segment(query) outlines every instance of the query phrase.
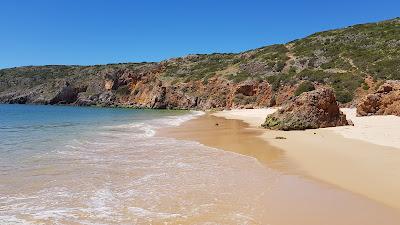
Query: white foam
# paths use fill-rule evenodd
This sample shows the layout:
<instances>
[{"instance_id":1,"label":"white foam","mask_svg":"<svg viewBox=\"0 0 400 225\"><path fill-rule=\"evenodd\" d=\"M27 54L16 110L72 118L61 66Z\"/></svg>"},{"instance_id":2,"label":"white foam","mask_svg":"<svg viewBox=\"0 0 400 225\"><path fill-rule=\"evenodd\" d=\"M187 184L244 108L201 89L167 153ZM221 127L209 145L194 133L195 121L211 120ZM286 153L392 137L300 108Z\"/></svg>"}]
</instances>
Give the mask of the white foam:
<instances>
[{"instance_id":1,"label":"white foam","mask_svg":"<svg viewBox=\"0 0 400 225\"><path fill-rule=\"evenodd\" d=\"M112 207L109 206L115 204L119 201L115 197L113 193L109 188L105 187L98 190L95 193L91 198L91 201L88 203L90 210L96 213L97 217L105 218L109 218L113 213Z\"/></svg>"},{"instance_id":2,"label":"white foam","mask_svg":"<svg viewBox=\"0 0 400 225\"><path fill-rule=\"evenodd\" d=\"M135 216L142 218L150 219L152 218L163 219L180 218L185 217L180 214L175 213L157 212L151 211L143 208L137 207L129 207L128 209L130 213L131 213Z\"/></svg>"},{"instance_id":3,"label":"white foam","mask_svg":"<svg viewBox=\"0 0 400 225\"><path fill-rule=\"evenodd\" d=\"M41 211L35 212L37 213L32 213L32 217L36 220L51 220L55 221L63 219L68 218L78 219L79 217L78 216L73 214L72 211L74 210L70 209L46 209L48 210Z\"/></svg>"},{"instance_id":4,"label":"white foam","mask_svg":"<svg viewBox=\"0 0 400 225\"><path fill-rule=\"evenodd\" d=\"M178 126L185 122L195 118L197 117L206 114L202 111L191 111L190 114L188 114L180 116L170 116L166 119L164 119L166 124L173 126Z\"/></svg>"},{"instance_id":5,"label":"white foam","mask_svg":"<svg viewBox=\"0 0 400 225\"><path fill-rule=\"evenodd\" d=\"M173 116L168 116L161 118L153 119L143 122L137 122L131 123L112 126L104 126L104 128L110 132L103 132L102 134L111 134L111 132L121 131L122 133L133 132L128 134L130 135L138 137L150 137L154 136L158 128L174 126L178 126L185 122L205 114L204 112L200 111L191 111L185 115ZM143 132L139 134L136 132L138 129Z\"/></svg>"},{"instance_id":6,"label":"white foam","mask_svg":"<svg viewBox=\"0 0 400 225\"><path fill-rule=\"evenodd\" d=\"M15 225L27 225L34 224L25 220L17 218L16 216L12 215L0 215L0 224Z\"/></svg>"}]
</instances>

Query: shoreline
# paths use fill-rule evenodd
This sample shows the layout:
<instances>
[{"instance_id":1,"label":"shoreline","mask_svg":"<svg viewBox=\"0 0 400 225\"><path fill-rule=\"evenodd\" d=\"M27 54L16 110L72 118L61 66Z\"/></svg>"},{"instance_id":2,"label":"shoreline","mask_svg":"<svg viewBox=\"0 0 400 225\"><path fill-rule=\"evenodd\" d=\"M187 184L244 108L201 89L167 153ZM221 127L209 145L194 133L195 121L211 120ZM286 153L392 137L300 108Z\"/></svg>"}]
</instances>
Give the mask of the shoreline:
<instances>
[{"instance_id":1,"label":"shoreline","mask_svg":"<svg viewBox=\"0 0 400 225\"><path fill-rule=\"evenodd\" d=\"M276 218L277 224L302 224L306 225L317 224L391 224L392 220L386 220L393 216L400 217L400 209L365 196L361 193L349 190L336 184L309 174L292 154L288 154L287 150L265 138L265 130L254 126L257 116L256 109L253 113L253 125L249 125L248 120L233 119L231 113L227 118L214 115L222 112L207 113L186 122L177 127L162 129L157 132L157 136L166 137L187 141L193 141L220 151L232 152L241 155L237 157L249 157L257 159L255 162L267 170L277 174L272 182L266 186L266 193L262 193L269 203L264 203L277 214L268 214L269 218ZM282 215L289 210L293 219L288 223L280 223ZM395 219L393 224L398 224L400 220ZM232 164L234 168L241 166ZM287 141L281 140L272 139L278 141Z\"/></svg>"},{"instance_id":2,"label":"shoreline","mask_svg":"<svg viewBox=\"0 0 400 225\"><path fill-rule=\"evenodd\" d=\"M276 148L282 149L287 157L293 161L301 172L314 178L334 185L344 189L364 196L394 208L400 211L400 181L395 177L400 177L400 149L395 147L398 141L395 137L400 131L396 126L400 122L400 118L388 116L359 117L355 118L355 113L353 109L342 109L349 118L354 120L355 127L350 126L316 129L301 131L275 131L258 128L264 132L259 136ZM244 121L254 128L263 121L266 115L273 112L273 109L257 109L255 110L241 110L223 111L212 114L216 116ZM382 128L387 127L392 134L388 136ZM284 137L287 139L278 139L274 137ZM386 143L382 143L386 138Z\"/></svg>"},{"instance_id":3,"label":"shoreline","mask_svg":"<svg viewBox=\"0 0 400 225\"><path fill-rule=\"evenodd\" d=\"M274 174L272 179L263 184L265 188L260 194L260 199L255 204L268 209L269 213L260 218L268 217L268 221L277 221L273 224L288 224L311 225L330 224L334 225L341 224L398 224L400 220L400 210L373 200L358 193L341 188L334 184L315 178L304 172L297 162L287 154L286 150L275 146L263 138L264 130L253 127L241 120L218 117L209 112L186 122L177 127L164 128L157 131L157 136L173 138L184 141L193 141L212 148L216 151L222 151L226 154L237 154L237 157L249 157L254 159L254 166L266 171L267 176ZM229 167L246 171L248 168L233 162ZM281 217L290 210L290 218ZM225 192L221 188L221 195Z\"/></svg>"},{"instance_id":4,"label":"shoreline","mask_svg":"<svg viewBox=\"0 0 400 225\"><path fill-rule=\"evenodd\" d=\"M278 166L278 164L274 162L284 156L284 152L280 149L270 145L260 137L263 133L263 131L259 129L255 129L243 121L227 119L215 116L210 113L205 113L181 124L177 127L167 128L163 128L157 132L157 136L170 137L181 140L187 140L194 141L213 148L228 150L232 152L251 157L256 159L263 164L267 164L271 167ZM248 150L242 147L247 145L250 150Z\"/></svg>"}]
</instances>

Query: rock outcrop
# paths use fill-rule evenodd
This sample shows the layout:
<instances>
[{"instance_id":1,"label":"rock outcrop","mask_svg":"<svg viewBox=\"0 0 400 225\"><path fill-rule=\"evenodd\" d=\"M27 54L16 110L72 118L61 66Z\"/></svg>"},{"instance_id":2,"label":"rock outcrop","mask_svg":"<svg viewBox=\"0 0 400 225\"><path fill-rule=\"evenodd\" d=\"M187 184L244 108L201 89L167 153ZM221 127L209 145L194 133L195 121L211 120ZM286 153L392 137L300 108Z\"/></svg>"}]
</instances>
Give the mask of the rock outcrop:
<instances>
[{"instance_id":1,"label":"rock outcrop","mask_svg":"<svg viewBox=\"0 0 400 225\"><path fill-rule=\"evenodd\" d=\"M283 130L300 130L349 125L349 123L346 119L346 117L339 109L333 90L329 88L322 88L309 92L305 92L300 95L290 100L285 104L276 112L268 116L267 117L265 123L261 125L265 128Z\"/></svg>"},{"instance_id":2,"label":"rock outcrop","mask_svg":"<svg viewBox=\"0 0 400 225\"><path fill-rule=\"evenodd\" d=\"M67 104L74 103L78 98L78 94L81 92L85 92L87 88L86 86L73 86L68 82L64 82L56 93L56 95L48 102L51 104Z\"/></svg>"},{"instance_id":3,"label":"rock outcrop","mask_svg":"<svg viewBox=\"0 0 400 225\"><path fill-rule=\"evenodd\" d=\"M375 93L370 94L366 96L361 100L357 106L357 116L382 115L393 115L400 116L400 81L387 81L379 87Z\"/></svg>"}]
</instances>

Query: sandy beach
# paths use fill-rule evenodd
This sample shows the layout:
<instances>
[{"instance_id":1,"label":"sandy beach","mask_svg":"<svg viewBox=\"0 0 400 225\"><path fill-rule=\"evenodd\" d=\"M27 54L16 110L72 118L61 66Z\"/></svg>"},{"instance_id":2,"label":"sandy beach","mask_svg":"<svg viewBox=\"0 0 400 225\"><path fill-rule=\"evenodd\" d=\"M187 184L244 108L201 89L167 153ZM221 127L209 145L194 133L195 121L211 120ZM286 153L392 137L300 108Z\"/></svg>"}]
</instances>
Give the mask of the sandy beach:
<instances>
[{"instance_id":1,"label":"sandy beach","mask_svg":"<svg viewBox=\"0 0 400 225\"><path fill-rule=\"evenodd\" d=\"M264 130L260 136L271 145L283 150L285 155L296 165L297 170L318 180L326 182L385 204L396 209L400 210L400 180L396 178L400 177L400 118L392 116L355 117L355 109L342 109L346 116L354 122L354 126L349 126L300 131L278 131ZM235 110L218 112L213 114L216 116L245 121L253 127L259 127L267 114L272 113L275 109L247 109L245 110ZM279 136L287 139L275 139Z\"/></svg>"},{"instance_id":2,"label":"sandy beach","mask_svg":"<svg viewBox=\"0 0 400 225\"><path fill-rule=\"evenodd\" d=\"M333 183L326 182L319 178L309 176L304 169L300 167L298 159L289 153L276 142L270 142L270 135L266 134L264 129L256 128L256 122L260 119L258 115L266 111L265 110L235 110L215 113L219 116L207 114L184 123L180 127L159 130L157 135L177 138L178 139L195 141L211 147L236 153L256 159L254 166L258 164L264 165L266 177L249 186L254 186L253 190L243 190L236 198L240 199L253 195L255 190L259 195L256 201L250 204L258 205L253 210L254 215L259 215L253 217L255 224L321 225L356 224L398 224L400 220L400 214L399 210L376 201L354 192L342 188ZM241 170L248 171L250 167L232 162L232 166ZM243 118L242 113L251 116L241 120L233 119L239 117ZM289 212L291 216L282 216ZM312 153L304 153L305 156ZM222 188L221 192L222 196L224 192ZM331 133L340 138L341 136ZM243 121L252 123L250 125ZM255 188L261 186L260 190ZM233 118L228 119L223 117Z\"/></svg>"}]
</instances>

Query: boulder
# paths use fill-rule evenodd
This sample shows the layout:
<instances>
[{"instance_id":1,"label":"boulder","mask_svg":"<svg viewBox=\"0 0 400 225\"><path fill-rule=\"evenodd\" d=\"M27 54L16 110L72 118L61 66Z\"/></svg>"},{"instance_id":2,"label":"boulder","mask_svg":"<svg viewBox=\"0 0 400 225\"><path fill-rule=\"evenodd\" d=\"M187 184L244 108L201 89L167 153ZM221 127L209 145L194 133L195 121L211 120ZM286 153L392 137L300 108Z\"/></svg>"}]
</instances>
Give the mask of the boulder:
<instances>
[{"instance_id":1,"label":"boulder","mask_svg":"<svg viewBox=\"0 0 400 225\"><path fill-rule=\"evenodd\" d=\"M97 103L103 106L112 106L114 105L116 101L116 97L114 93L110 91L107 91L100 94L97 99Z\"/></svg>"},{"instance_id":2,"label":"boulder","mask_svg":"<svg viewBox=\"0 0 400 225\"><path fill-rule=\"evenodd\" d=\"M298 96L291 99L276 112L268 116L265 123L261 125L265 128L283 130L299 130L319 128L341 126L348 125L349 123L346 119L346 117L339 109L333 90L329 88L322 88L309 92L305 92Z\"/></svg>"},{"instance_id":3,"label":"boulder","mask_svg":"<svg viewBox=\"0 0 400 225\"><path fill-rule=\"evenodd\" d=\"M382 115L393 115L400 116L400 81L387 81L379 87L375 93L370 94L366 96L361 100L357 106L357 116Z\"/></svg>"}]
</instances>

